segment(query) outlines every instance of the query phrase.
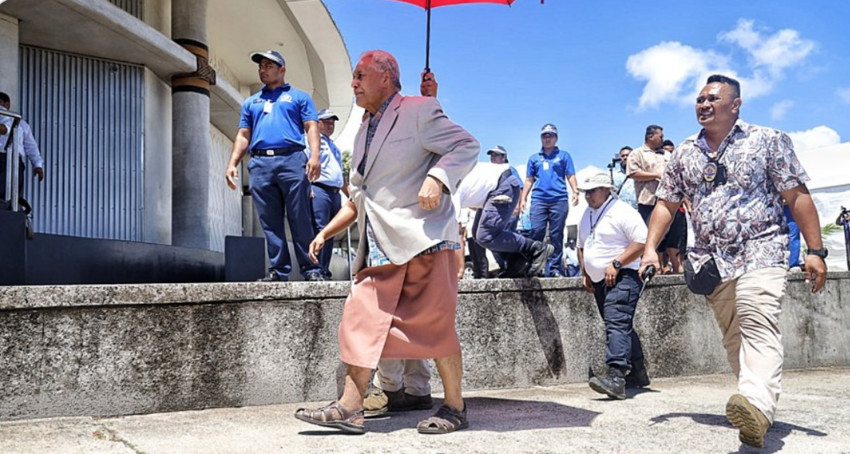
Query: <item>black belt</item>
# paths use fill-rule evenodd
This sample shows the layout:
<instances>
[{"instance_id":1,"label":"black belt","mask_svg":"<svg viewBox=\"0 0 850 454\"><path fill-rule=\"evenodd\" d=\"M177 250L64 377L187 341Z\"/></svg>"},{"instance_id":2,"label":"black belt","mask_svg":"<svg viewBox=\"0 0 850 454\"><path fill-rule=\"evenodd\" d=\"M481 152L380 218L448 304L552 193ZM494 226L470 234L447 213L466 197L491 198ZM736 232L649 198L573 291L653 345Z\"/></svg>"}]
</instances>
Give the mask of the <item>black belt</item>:
<instances>
[{"instance_id":1,"label":"black belt","mask_svg":"<svg viewBox=\"0 0 850 454\"><path fill-rule=\"evenodd\" d=\"M334 187L326 184L315 182L312 183L312 184L327 191L331 193L338 193L340 190L340 188Z\"/></svg>"},{"instance_id":2,"label":"black belt","mask_svg":"<svg viewBox=\"0 0 850 454\"><path fill-rule=\"evenodd\" d=\"M303 152L304 148L302 147L292 147L288 148L262 149L252 150L251 155L254 157L258 157L281 156L291 154L294 152Z\"/></svg>"}]
</instances>

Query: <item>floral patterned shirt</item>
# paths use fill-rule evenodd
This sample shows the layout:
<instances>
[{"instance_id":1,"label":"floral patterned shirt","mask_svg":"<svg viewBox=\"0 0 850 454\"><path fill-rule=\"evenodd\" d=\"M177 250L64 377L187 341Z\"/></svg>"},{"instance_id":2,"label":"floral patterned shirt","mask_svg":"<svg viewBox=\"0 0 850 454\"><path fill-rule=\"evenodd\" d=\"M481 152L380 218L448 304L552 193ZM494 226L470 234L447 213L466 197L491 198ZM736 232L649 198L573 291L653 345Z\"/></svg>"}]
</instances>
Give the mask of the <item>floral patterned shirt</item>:
<instances>
[{"instance_id":1,"label":"floral patterned shirt","mask_svg":"<svg viewBox=\"0 0 850 454\"><path fill-rule=\"evenodd\" d=\"M789 257L788 230L783 213L780 193L806 183L810 179L795 155L791 139L781 131L749 124L739 119L718 149L719 163L726 167L727 182L717 186L704 180L703 173L706 167L710 150L704 137L704 130L686 139L673 153L656 193L659 198L671 202L681 202L685 197L691 201L695 246L687 252L696 270L713 256L723 281L734 279L748 272L768 267L787 266Z\"/></svg>"}]
</instances>

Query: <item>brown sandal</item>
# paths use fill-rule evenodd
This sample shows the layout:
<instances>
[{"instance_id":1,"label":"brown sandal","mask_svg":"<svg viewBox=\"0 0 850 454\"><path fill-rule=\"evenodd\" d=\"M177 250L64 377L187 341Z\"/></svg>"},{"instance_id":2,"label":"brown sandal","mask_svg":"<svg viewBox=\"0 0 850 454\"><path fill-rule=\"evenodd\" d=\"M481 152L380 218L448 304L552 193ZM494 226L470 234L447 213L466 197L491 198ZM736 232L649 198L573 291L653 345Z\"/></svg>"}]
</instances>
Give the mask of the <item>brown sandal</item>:
<instances>
[{"instance_id":1,"label":"brown sandal","mask_svg":"<svg viewBox=\"0 0 850 454\"><path fill-rule=\"evenodd\" d=\"M418 432L422 434L444 434L467 428L469 425L466 415L466 406L465 403L462 411L455 410L445 405L441 406L433 416L419 422L417 427Z\"/></svg>"},{"instance_id":2,"label":"brown sandal","mask_svg":"<svg viewBox=\"0 0 850 454\"><path fill-rule=\"evenodd\" d=\"M302 421L320 426L336 428L348 433L357 434L361 434L365 433L364 418L364 413L363 409L355 410L349 410L342 406L339 402L335 401L324 407L314 410L310 410L303 408L298 409L295 413L295 417Z\"/></svg>"}]
</instances>

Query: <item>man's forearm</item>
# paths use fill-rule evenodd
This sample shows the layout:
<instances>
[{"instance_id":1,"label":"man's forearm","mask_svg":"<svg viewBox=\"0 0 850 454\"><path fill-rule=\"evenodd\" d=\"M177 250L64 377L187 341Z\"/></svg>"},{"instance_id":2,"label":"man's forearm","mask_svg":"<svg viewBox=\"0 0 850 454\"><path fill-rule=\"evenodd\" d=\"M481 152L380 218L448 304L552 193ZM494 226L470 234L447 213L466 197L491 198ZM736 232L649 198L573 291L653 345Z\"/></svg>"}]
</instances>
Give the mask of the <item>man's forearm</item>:
<instances>
[{"instance_id":1,"label":"man's forearm","mask_svg":"<svg viewBox=\"0 0 850 454\"><path fill-rule=\"evenodd\" d=\"M656 204L651 216L650 220L645 249L655 250L671 224L675 213L678 209L680 204L659 199Z\"/></svg>"},{"instance_id":2,"label":"man's forearm","mask_svg":"<svg viewBox=\"0 0 850 454\"><path fill-rule=\"evenodd\" d=\"M812 198L807 188L803 185L800 190L792 190L795 196L786 196L785 198L793 217L797 224L801 234L805 240L807 247L811 249L819 249L823 248L819 218ZM785 195L789 193L782 193Z\"/></svg>"}]
</instances>

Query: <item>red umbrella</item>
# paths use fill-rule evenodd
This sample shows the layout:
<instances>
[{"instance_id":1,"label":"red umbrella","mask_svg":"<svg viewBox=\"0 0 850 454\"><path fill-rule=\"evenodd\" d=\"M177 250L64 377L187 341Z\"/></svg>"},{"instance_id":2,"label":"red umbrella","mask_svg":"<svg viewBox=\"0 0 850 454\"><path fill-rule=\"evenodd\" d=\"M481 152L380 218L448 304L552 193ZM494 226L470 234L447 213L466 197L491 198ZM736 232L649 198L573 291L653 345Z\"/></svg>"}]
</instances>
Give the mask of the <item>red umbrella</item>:
<instances>
[{"instance_id":1,"label":"red umbrella","mask_svg":"<svg viewBox=\"0 0 850 454\"><path fill-rule=\"evenodd\" d=\"M425 73L430 72L429 62L430 46L430 34L431 8L451 5L471 3L492 3L509 5L516 0L395 0L422 7L427 11L426 46L426 54Z\"/></svg>"}]
</instances>

